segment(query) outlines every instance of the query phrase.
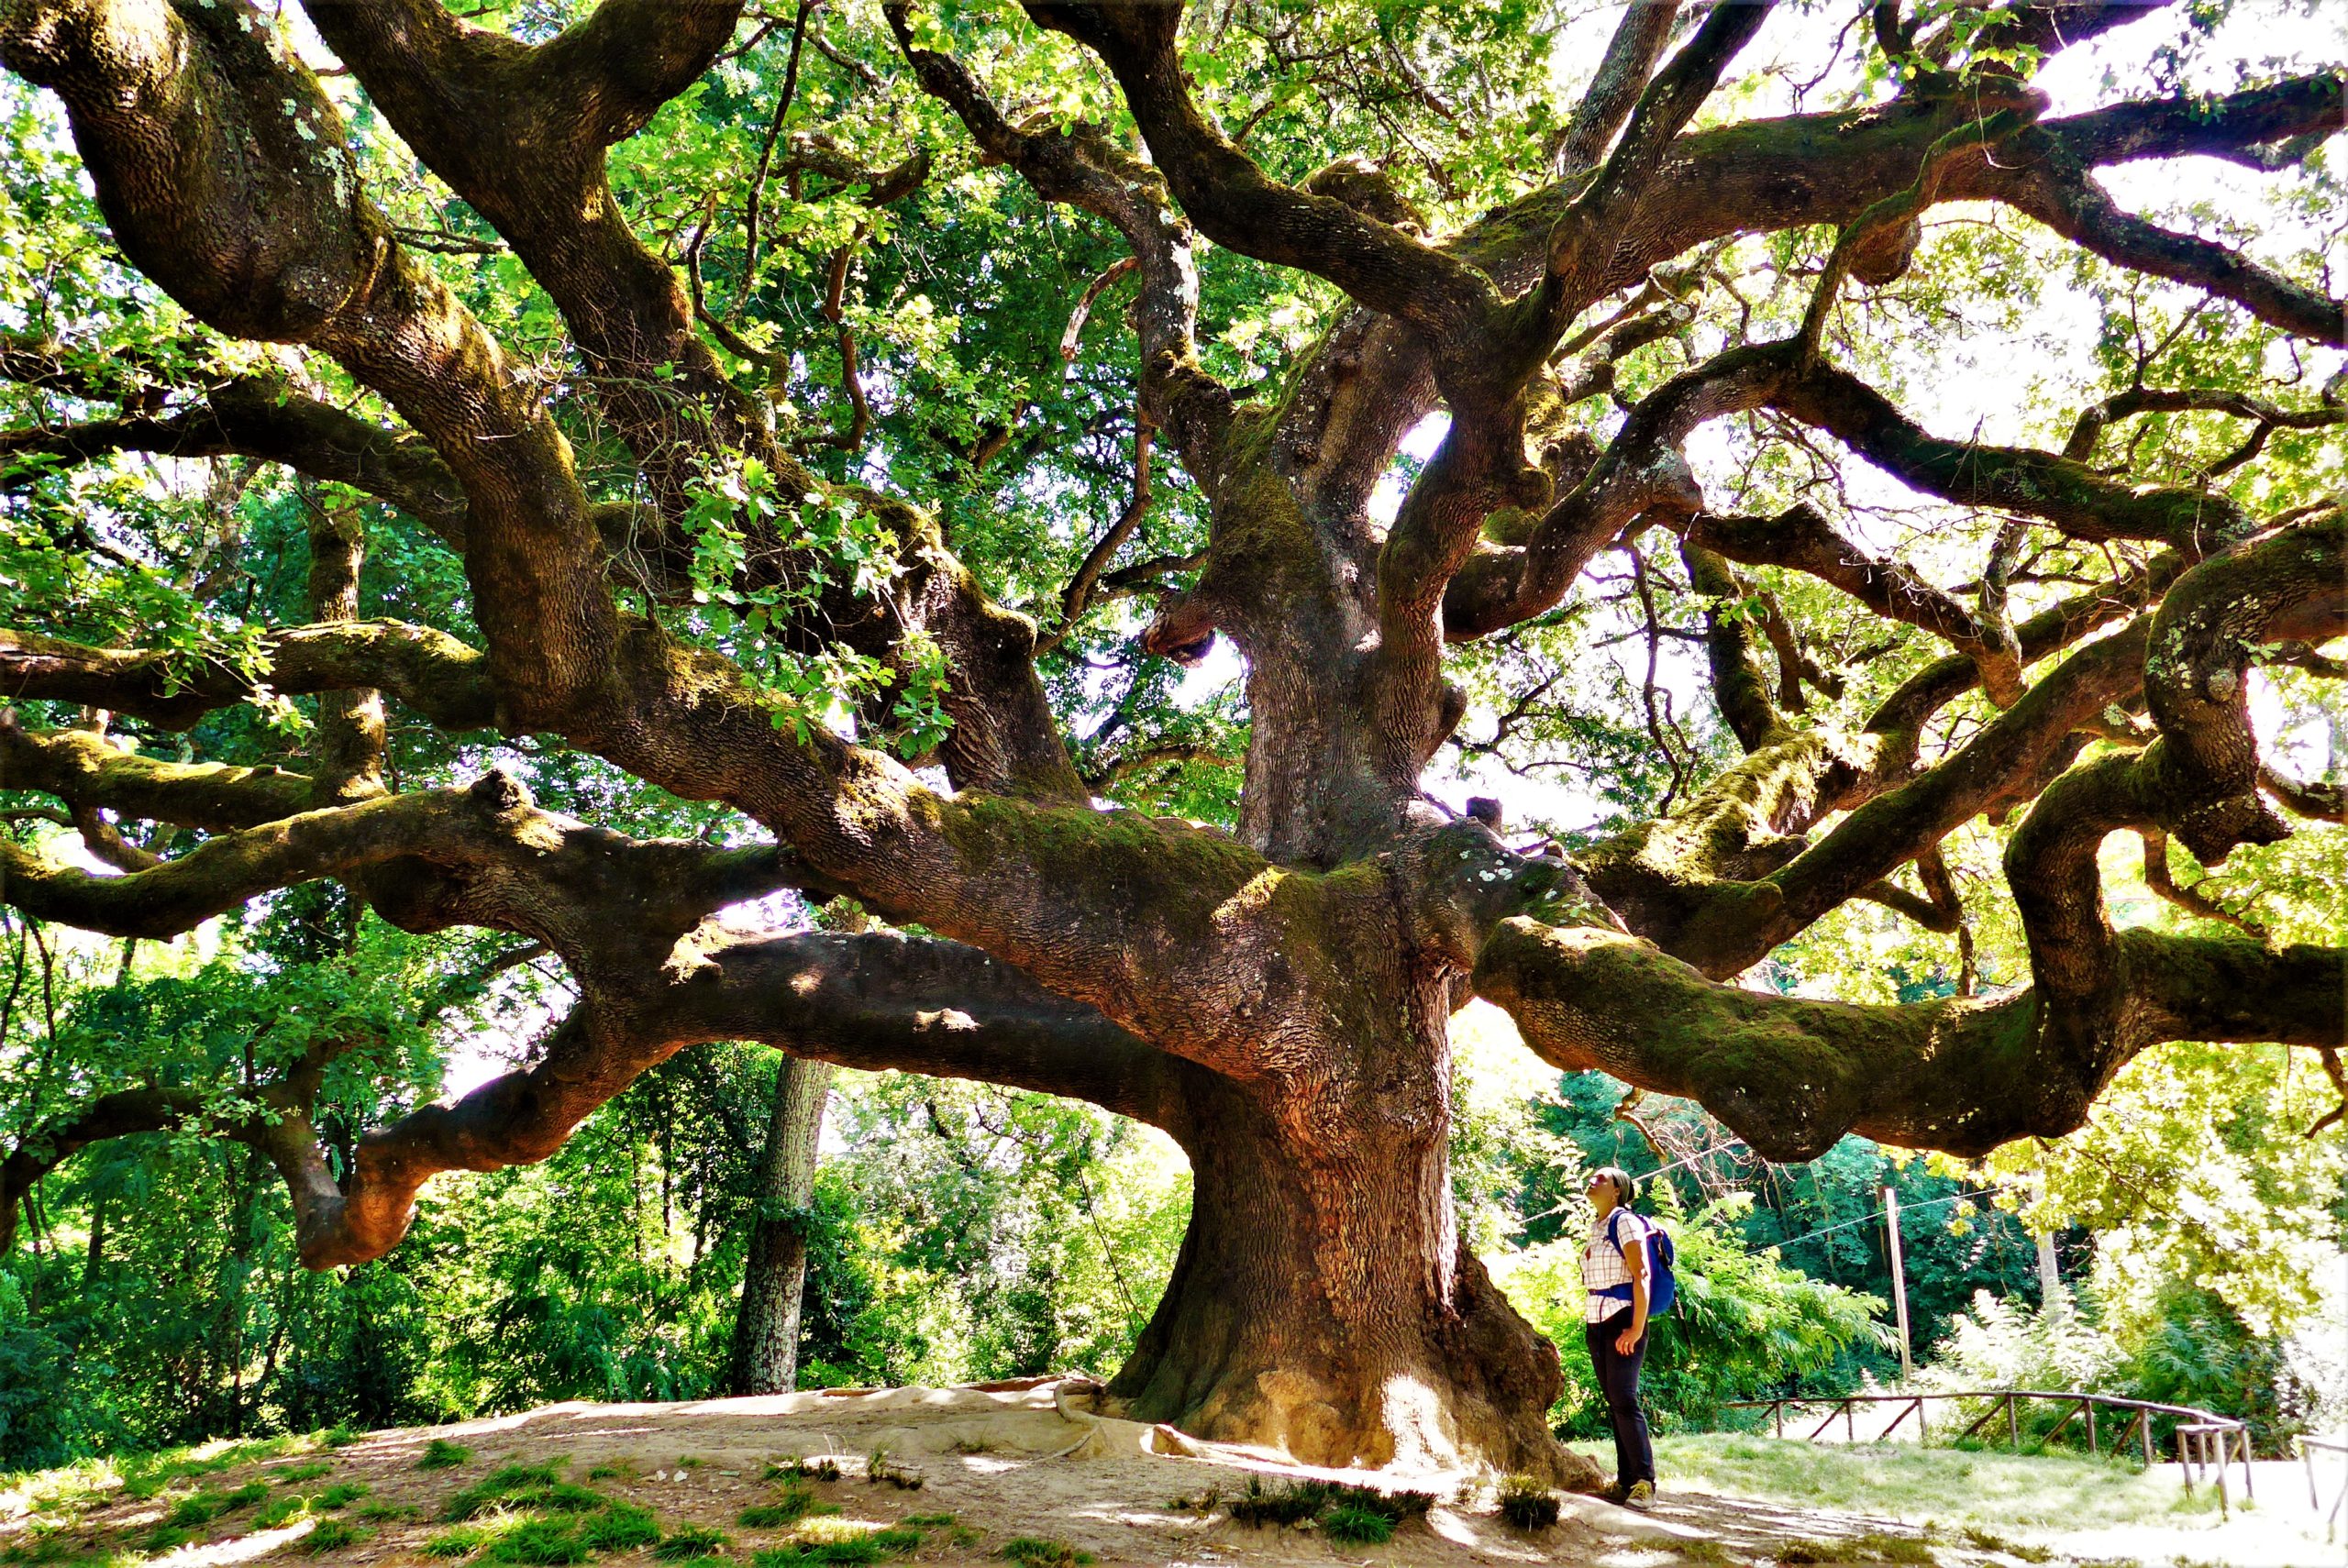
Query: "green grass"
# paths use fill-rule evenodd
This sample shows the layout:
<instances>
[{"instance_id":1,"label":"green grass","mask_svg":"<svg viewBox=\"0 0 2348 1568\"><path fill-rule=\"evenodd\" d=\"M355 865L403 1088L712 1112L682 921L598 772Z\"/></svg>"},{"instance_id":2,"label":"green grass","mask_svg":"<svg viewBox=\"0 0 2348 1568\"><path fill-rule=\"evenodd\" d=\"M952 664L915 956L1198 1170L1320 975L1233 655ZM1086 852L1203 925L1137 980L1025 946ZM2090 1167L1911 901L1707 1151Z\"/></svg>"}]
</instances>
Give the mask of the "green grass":
<instances>
[{"instance_id":1,"label":"green grass","mask_svg":"<svg viewBox=\"0 0 2348 1568\"><path fill-rule=\"evenodd\" d=\"M1939 1561L1930 1547L1921 1540L1877 1532L1823 1541L1797 1540L1779 1544L1774 1554L1777 1563L1789 1565L1895 1564L1923 1568L1934 1568Z\"/></svg>"},{"instance_id":2,"label":"green grass","mask_svg":"<svg viewBox=\"0 0 2348 1568\"><path fill-rule=\"evenodd\" d=\"M461 1466L471 1460L472 1452L470 1448L436 1437L429 1441L415 1464L416 1469L427 1471Z\"/></svg>"},{"instance_id":3,"label":"green grass","mask_svg":"<svg viewBox=\"0 0 2348 1568\"><path fill-rule=\"evenodd\" d=\"M353 1545L368 1538L371 1532L341 1519L321 1519L295 1543L295 1549L307 1554L316 1555Z\"/></svg>"},{"instance_id":4,"label":"green grass","mask_svg":"<svg viewBox=\"0 0 2348 1568\"><path fill-rule=\"evenodd\" d=\"M256 1530L277 1529L305 1510L308 1499L297 1495L284 1495L273 1499L261 1508L252 1523Z\"/></svg>"},{"instance_id":5,"label":"green grass","mask_svg":"<svg viewBox=\"0 0 2348 1568\"><path fill-rule=\"evenodd\" d=\"M1034 1568L1069 1568L1072 1565L1092 1563L1095 1560L1094 1555L1061 1541L1030 1537L1019 1537L1007 1541L996 1551L995 1555Z\"/></svg>"},{"instance_id":6,"label":"green grass","mask_svg":"<svg viewBox=\"0 0 2348 1568\"><path fill-rule=\"evenodd\" d=\"M1375 1509L1349 1504L1343 1504L1328 1508L1320 1518L1320 1527L1327 1540L1348 1544L1378 1544L1391 1540L1397 1523L1394 1519Z\"/></svg>"},{"instance_id":7,"label":"green grass","mask_svg":"<svg viewBox=\"0 0 2348 1568\"><path fill-rule=\"evenodd\" d=\"M2130 1462L2057 1453L2027 1456L1899 1444L1821 1444L1737 1434L1699 1434L1659 1437L1655 1445L1664 1489L1682 1488L1891 1518L1902 1522L2001 1531L2016 1528L2075 1530L2132 1525L2161 1526L2186 1515L2216 1514L2218 1504L2210 1487L2187 1496L2172 1474L2141 1472ZM1611 1446L1574 1445L1602 1463L1611 1463Z\"/></svg>"},{"instance_id":8,"label":"green grass","mask_svg":"<svg viewBox=\"0 0 2348 1568\"><path fill-rule=\"evenodd\" d=\"M884 1529L828 1524L812 1529L801 1539L753 1553L752 1568L796 1568L814 1564L876 1564L910 1555L925 1544L925 1532L907 1523Z\"/></svg>"},{"instance_id":9,"label":"green grass","mask_svg":"<svg viewBox=\"0 0 2348 1568\"><path fill-rule=\"evenodd\" d=\"M456 1523L501 1507L537 1509L563 1514L601 1510L608 1500L592 1489L560 1480L559 1461L534 1465L510 1464L449 1497L443 1517Z\"/></svg>"},{"instance_id":10,"label":"green grass","mask_svg":"<svg viewBox=\"0 0 2348 1568\"><path fill-rule=\"evenodd\" d=\"M738 1516L737 1522L745 1528L771 1529L793 1524L810 1516L838 1514L841 1510L839 1506L816 1499L802 1486L788 1486L777 1501L744 1508Z\"/></svg>"},{"instance_id":11,"label":"green grass","mask_svg":"<svg viewBox=\"0 0 2348 1568\"><path fill-rule=\"evenodd\" d=\"M321 1511L335 1511L345 1507L368 1493L370 1487L364 1483L340 1483L327 1489L313 1499L312 1506Z\"/></svg>"},{"instance_id":12,"label":"green grass","mask_svg":"<svg viewBox=\"0 0 2348 1568\"><path fill-rule=\"evenodd\" d=\"M581 1537L574 1519L525 1517L496 1531L487 1545L485 1555L492 1562L532 1566L574 1564L587 1562L596 1550Z\"/></svg>"},{"instance_id":13,"label":"green grass","mask_svg":"<svg viewBox=\"0 0 2348 1568\"><path fill-rule=\"evenodd\" d=\"M665 1535L652 1550L655 1559L670 1562L689 1562L720 1555L729 1543L729 1538L716 1529L700 1526L685 1526Z\"/></svg>"},{"instance_id":14,"label":"green grass","mask_svg":"<svg viewBox=\"0 0 2348 1568\"><path fill-rule=\"evenodd\" d=\"M436 1533L425 1542L424 1550L426 1555L437 1558L460 1559L471 1556L489 1542L494 1532L482 1525L469 1523Z\"/></svg>"},{"instance_id":15,"label":"green grass","mask_svg":"<svg viewBox=\"0 0 2348 1568\"><path fill-rule=\"evenodd\" d=\"M324 1476L331 1473L333 1466L331 1463L324 1461L310 1461L271 1473L270 1479L278 1485L289 1486Z\"/></svg>"},{"instance_id":16,"label":"green grass","mask_svg":"<svg viewBox=\"0 0 2348 1568\"><path fill-rule=\"evenodd\" d=\"M661 1531L653 1512L637 1505L615 1501L599 1514L589 1515L578 1522L580 1537L596 1551L620 1552L655 1544L661 1540Z\"/></svg>"},{"instance_id":17,"label":"green grass","mask_svg":"<svg viewBox=\"0 0 2348 1568\"><path fill-rule=\"evenodd\" d=\"M494 1512L435 1534L423 1547L427 1555L449 1560L478 1556L484 1562L517 1564L531 1568L587 1562L599 1554L627 1552L660 1542L663 1534L651 1510L615 1500L593 1511L576 1511L552 1516L528 1510Z\"/></svg>"}]
</instances>

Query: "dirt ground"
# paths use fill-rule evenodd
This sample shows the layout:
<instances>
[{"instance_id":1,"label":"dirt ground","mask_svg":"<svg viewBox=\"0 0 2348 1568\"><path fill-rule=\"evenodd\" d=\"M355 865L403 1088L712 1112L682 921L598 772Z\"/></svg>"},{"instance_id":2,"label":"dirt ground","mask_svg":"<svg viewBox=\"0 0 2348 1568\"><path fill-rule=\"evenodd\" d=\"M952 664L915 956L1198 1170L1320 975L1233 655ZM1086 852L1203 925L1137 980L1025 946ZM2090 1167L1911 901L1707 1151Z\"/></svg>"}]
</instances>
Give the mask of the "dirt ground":
<instances>
[{"instance_id":1,"label":"dirt ground","mask_svg":"<svg viewBox=\"0 0 2348 1568\"><path fill-rule=\"evenodd\" d=\"M255 1529L252 1514L223 1516L185 1543L145 1557L169 1568L308 1556L321 1562L419 1565L457 1559L426 1555L450 1496L505 1465L561 1460L565 1478L654 1511L665 1531L698 1524L725 1533L724 1555L737 1564L792 1541L798 1527L743 1528L739 1514L779 1495L767 1468L780 1459L837 1456L842 1478L812 1485L817 1497L840 1508L823 1527L832 1530L929 1517L925 1540L905 1562L953 1563L1001 1562L1005 1544L1023 1537L1062 1542L1105 1563L1207 1565L1572 1563L1604 1568L1778 1562L1790 1540L1843 1544L1849 1556L1793 1554L1789 1561L1900 1562L1966 1568L2017 1561L1887 1521L1696 1495L1669 1495L1647 1516L1585 1497L1566 1497L1557 1525L1526 1535L1501 1520L1490 1494L1454 1474L1414 1477L1305 1470L1254 1450L1201 1443L1169 1429L1092 1416L1092 1386L1081 1379L954 1388L906 1387L670 1404L563 1404L446 1427L375 1431L329 1452L291 1455L204 1477L203 1485L228 1489L329 1460L331 1471L300 1479L305 1488L364 1486L363 1499L332 1517L364 1523L351 1543L316 1551L316 1513L273 1529ZM1308 1476L1432 1492L1438 1501L1383 1545L1342 1545L1313 1529L1235 1523L1226 1507L1254 1476L1268 1486ZM130 1543L163 1522L180 1488L147 1500L94 1496L69 1529L0 1502L0 1552L16 1561L56 1561ZM461 1464L421 1470L417 1463L436 1437L471 1451ZM915 1489L866 1477L873 1453L921 1483Z\"/></svg>"}]
</instances>

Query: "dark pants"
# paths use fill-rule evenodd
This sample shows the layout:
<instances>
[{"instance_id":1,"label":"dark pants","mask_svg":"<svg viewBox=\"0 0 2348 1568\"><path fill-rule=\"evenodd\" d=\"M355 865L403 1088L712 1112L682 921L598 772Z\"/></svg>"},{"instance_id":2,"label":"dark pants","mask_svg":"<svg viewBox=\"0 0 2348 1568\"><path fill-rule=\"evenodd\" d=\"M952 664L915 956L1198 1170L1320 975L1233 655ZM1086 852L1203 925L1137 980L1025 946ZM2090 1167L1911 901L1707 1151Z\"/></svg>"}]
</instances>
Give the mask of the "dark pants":
<instances>
[{"instance_id":1,"label":"dark pants","mask_svg":"<svg viewBox=\"0 0 2348 1568\"><path fill-rule=\"evenodd\" d=\"M1631 1324L1632 1309L1627 1307L1598 1324L1585 1325L1590 1359L1609 1410L1616 1447L1618 1481L1625 1487L1643 1480L1653 1484L1656 1474L1648 1428L1639 1402L1639 1373L1652 1335L1643 1335L1629 1355L1616 1351L1615 1340Z\"/></svg>"}]
</instances>

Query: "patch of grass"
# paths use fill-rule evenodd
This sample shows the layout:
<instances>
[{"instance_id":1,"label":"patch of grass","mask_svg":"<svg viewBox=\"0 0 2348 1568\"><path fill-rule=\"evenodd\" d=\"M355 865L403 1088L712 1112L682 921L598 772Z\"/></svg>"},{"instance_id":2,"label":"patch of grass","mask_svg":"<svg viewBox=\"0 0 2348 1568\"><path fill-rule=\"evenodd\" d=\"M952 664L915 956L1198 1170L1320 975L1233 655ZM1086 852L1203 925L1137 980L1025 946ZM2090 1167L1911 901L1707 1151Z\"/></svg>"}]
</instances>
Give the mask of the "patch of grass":
<instances>
[{"instance_id":1,"label":"patch of grass","mask_svg":"<svg viewBox=\"0 0 2348 1568\"><path fill-rule=\"evenodd\" d=\"M186 1544L193 1539L191 1532L184 1529L167 1526L158 1526L148 1533L141 1542L142 1550L150 1554L166 1552Z\"/></svg>"},{"instance_id":2,"label":"patch of grass","mask_svg":"<svg viewBox=\"0 0 2348 1568\"><path fill-rule=\"evenodd\" d=\"M1070 1568L1074 1565L1092 1563L1095 1560L1091 1553L1080 1550L1066 1542L1030 1537L1018 1537L1007 1541L996 1551L995 1555L1034 1568Z\"/></svg>"},{"instance_id":3,"label":"patch of grass","mask_svg":"<svg viewBox=\"0 0 2348 1568\"><path fill-rule=\"evenodd\" d=\"M2050 1562L2054 1553L2047 1548L2012 1541L1989 1531L1968 1526L1961 1529L1959 1534L1967 1544L1977 1550L2010 1555L2026 1562L2040 1563Z\"/></svg>"},{"instance_id":4,"label":"patch of grass","mask_svg":"<svg viewBox=\"0 0 2348 1568\"><path fill-rule=\"evenodd\" d=\"M1789 1565L1832 1564L1911 1564L1933 1568L1939 1561L1929 1546L1921 1540L1875 1532L1828 1540L1794 1540L1780 1544L1773 1554L1777 1562Z\"/></svg>"},{"instance_id":5,"label":"patch of grass","mask_svg":"<svg viewBox=\"0 0 2348 1568\"><path fill-rule=\"evenodd\" d=\"M572 1519L526 1517L492 1533L484 1555L490 1562L526 1565L530 1568L551 1568L587 1562L595 1550L583 1539Z\"/></svg>"},{"instance_id":6,"label":"patch of grass","mask_svg":"<svg viewBox=\"0 0 2348 1568\"><path fill-rule=\"evenodd\" d=\"M1293 1525L1314 1518L1326 1504L1327 1484L1316 1482L1290 1483L1277 1486L1266 1486L1258 1476L1250 1475L1241 1495L1231 1502L1230 1510L1233 1520L1252 1525Z\"/></svg>"},{"instance_id":7,"label":"patch of grass","mask_svg":"<svg viewBox=\"0 0 2348 1568\"><path fill-rule=\"evenodd\" d=\"M837 1514L840 1510L838 1506L817 1499L801 1485L788 1486L775 1502L746 1507L739 1515L737 1522L747 1528L776 1528L794 1524L810 1516Z\"/></svg>"},{"instance_id":8,"label":"patch of grass","mask_svg":"<svg viewBox=\"0 0 2348 1568\"><path fill-rule=\"evenodd\" d=\"M924 1529L945 1529L953 1527L957 1521L957 1516L952 1513L931 1513L907 1517L903 1522L904 1526Z\"/></svg>"},{"instance_id":9,"label":"patch of grass","mask_svg":"<svg viewBox=\"0 0 2348 1568\"><path fill-rule=\"evenodd\" d=\"M457 1467L469 1463L473 1455L471 1448L440 1438L435 1438L428 1442L414 1468L427 1471Z\"/></svg>"},{"instance_id":10,"label":"patch of grass","mask_svg":"<svg viewBox=\"0 0 2348 1568\"><path fill-rule=\"evenodd\" d=\"M965 1455L974 1455L992 1452L995 1445L983 1439L964 1437L955 1439L951 1445L952 1452Z\"/></svg>"},{"instance_id":11,"label":"patch of grass","mask_svg":"<svg viewBox=\"0 0 2348 1568\"><path fill-rule=\"evenodd\" d=\"M1727 1551L1717 1540L1696 1540L1679 1543L1676 1549L1681 1562L1710 1564L1723 1564L1732 1561Z\"/></svg>"},{"instance_id":12,"label":"patch of grass","mask_svg":"<svg viewBox=\"0 0 2348 1568\"><path fill-rule=\"evenodd\" d=\"M604 1551L625 1551L656 1544L661 1538L661 1531L653 1512L637 1505L615 1501L603 1513L588 1516L579 1521L580 1538L595 1550Z\"/></svg>"},{"instance_id":13,"label":"patch of grass","mask_svg":"<svg viewBox=\"0 0 2348 1568\"><path fill-rule=\"evenodd\" d=\"M461 1521L499 1507L529 1508L562 1513L596 1511L605 1507L607 1499L592 1489L560 1480L559 1461L550 1461L537 1465L509 1464L453 1496L447 1503L444 1517L451 1521Z\"/></svg>"},{"instance_id":14,"label":"patch of grass","mask_svg":"<svg viewBox=\"0 0 2348 1568\"><path fill-rule=\"evenodd\" d=\"M338 1449L358 1441L367 1434L362 1430L340 1423L334 1427L316 1434L316 1440L320 1445L328 1449Z\"/></svg>"},{"instance_id":15,"label":"patch of grass","mask_svg":"<svg viewBox=\"0 0 2348 1568\"><path fill-rule=\"evenodd\" d=\"M341 1509L367 1494L370 1489L365 1483L345 1482L330 1486L312 1499L312 1507L321 1511L334 1511Z\"/></svg>"},{"instance_id":16,"label":"patch of grass","mask_svg":"<svg viewBox=\"0 0 2348 1568\"><path fill-rule=\"evenodd\" d=\"M459 1559L471 1556L486 1545L493 1533L479 1524L465 1524L437 1532L426 1540L423 1549L426 1554L436 1558Z\"/></svg>"},{"instance_id":17,"label":"patch of grass","mask_svg":"<svg viewBox=\"0 0 2348 1568\"><path fill-rule=\"evenodd\" d=\"M882 1562L902 1552L881 1543L880 1537L890 1532L869 1530L858 1537L825 1541L794 1542L753 1553L752 1568L803 1568L806 1565L869 1564Z\"/></svg>"},{"instance_id":18,"label":"patch of grass","mask_svg":"<svg viewBox=\"0 0 2348 1568\"><path fill-rule=\"evenodd\" d=\"M268 1496L268 1488L259 1482L227 1492L206 1489L178 1498L162 1521L166 1527L188 1529L201 1529L221 1516L262 1502Z\"/></svg>"},{"instance_id":19,"label":"patch of grass","mask_svg":"<svg viewBox=\"0 0 2348 1568\"><path fill-rule=\"evenodd\" d=\"M295 1543L296 1549L306 1554L315 1555L351 1546L368 1538L372 1533L343 1519L321 1519Z\"/></svg>"},{"instance_id":20,"label":"patch of grass","mask_svg":"<svg viewBox=\"0 0 2348 1568\"><path fill-rule=\"evenodd\" d=\"M586 1477L589 1481L633 1477L635 1473L633 1464L608 1462L596 1464L588 1471Z\"/></svg>"},{"instance_id":21,"label":"patch of grass","mask_svg":"<svg viewBox=\"0 0 2348 1568\"><path fill-rule=\"evenodd\" d=\"M716 1529L700 1526L685 1526L665 1535L652 1550L655 1559L671 1562L691 1562L720 1555L729 1543L729 1538Z\"/></svg>"},{"instance_id":22,"label":"patch of grass","mask_svg":"<svg viewBox=\"0 0 2348 1568\"><path fill-rule=\"evenodd\" d=\"M1337 1542L1352 1544L1375 1544L1387 1542L1392 1539L1397 1521L1379 1511L1352 1504L1341 1504L1330 1507L1319 1517L1320 1527L1327 1538Z\"/></svg>"},{"instance_id":23,"label":"patch of grass","mask_svg":"<svg viewBox=\"0 0 2348 1568\"><path fill-rule=\"evenodd\" d=\"M1499 1492L1499 1510L1503 1519L1515 1529L1530 1533L1554 1527L1560 1514L1560 1500L1553 1491L1533 1476L1519 1474L1505 1478Z\"/></svg>"},{"instance_id":24,"label":"patch of grass","mask_svg":"<svg viewBox=\"0 0 2348 1568\"><path fill-rule=\"evenodd\" d=\"M269 1479L282 1486L294 1485L322 1477L331 1473L333 1466L329 1461L310 1461L271 1473Z\"/></svg>"},{"instance_id":25,"label":"patch of grass","mask_svg":"<svg viewBox=\"0 0 2348 1568\"><path fill-rule=\"evenodd\" d=\"M1432 1493L1389 1492L1316 1480L1302 1480L1268 1488L1257 1476L1250 1476L1242 1494L1228 1505L1233 1520L1254 1525L1296 1525L1317 1519L1325 1527L1331 1515L1341 1510L1377 1515L1391 1526L1424 1514L1434 1501Z\"/></svg>"},{"instance_id":26,"label":"patch of grass","mask_svg":"<svg viewBox=\"0 0 2348 1568\"><path fill-rule=\"evenodd\" d=\"M377 1502L359 1510L356 1517L362 1520L382 1522L415 1518L420 1510L413 1505Z\"/></svg>"},{"instance_id":27,"label":"patch of grass","mask_svg":"<svg viewBox=\"0 0 2348 1568\"><path fill-rule=\"evenodd\" d=\"M679 1456L675 1463L681 1470L696 1470L705 1464L706 1461L700 1456L687 1454Z\"/></svg>"},{"instance_id":28,"label":"patch of grass","mask_svg":"<svg viewBox=\"0 0 2348 1568\"><path fill-rule=\"evenodd\" d=\"M2001 1533L2018 1527L2081 1530L2135 1525L2175 1529L2181 1515L2205 1515L2217 1523L2218 1502L2210 1487L2186 1496L2172 1474L2140 1471L2132 1461L2062 1453L2020 1455L1906 1444L1815 1444L1749 1434L1680 1434L1656 1440L1658 1467L1671 1485L1730 1496L1869 1515L1920 1525L1935 1519L1955 1530L1970 1526ZM1574 1444L1582 1452L1611 1462L1611 1445Z\"/></svg>"},{"instance_id":29,"label":"patch of grass","mask_svg":"<svg viewBox=\"0 0 2348 1568\"><path fill-rule=\"evenodd\" d=\"M307 1508L308 1499L300 1496L280 1496L270 1502L254 1517L253 1525L256 1531L280 1528Z\"/></svg>"}]
</instances>

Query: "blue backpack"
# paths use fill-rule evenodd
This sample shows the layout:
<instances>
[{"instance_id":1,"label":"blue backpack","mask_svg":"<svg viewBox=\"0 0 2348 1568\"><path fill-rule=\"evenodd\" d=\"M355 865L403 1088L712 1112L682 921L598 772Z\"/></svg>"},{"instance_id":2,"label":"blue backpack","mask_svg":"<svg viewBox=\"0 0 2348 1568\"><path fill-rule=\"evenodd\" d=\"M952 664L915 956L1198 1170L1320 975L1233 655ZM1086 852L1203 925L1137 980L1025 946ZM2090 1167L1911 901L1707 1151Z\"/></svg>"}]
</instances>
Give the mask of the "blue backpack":
<instances>
[{"instance_id":1,"label":"blue backpack","mask_svg":"<svg viewBox=\"0 0 2348 1568\"><path fill-rule=\"evenodd\" d=\"M1640 1224L1647 1240L1652 1243L1648 1248L1649 1320L1663 1316L1675 1309L1677 1300L1676 1246L1671 1235L1656 1223L1618 1207L1608 1218L1606 1239L1620 1251L1619 1221L1627 1214ZM1627 1302L1631 1296L1631 1286L1612 1286L1603 1294L1612 1297L1618 1295Z\"/></svg>"}]
</instances>

